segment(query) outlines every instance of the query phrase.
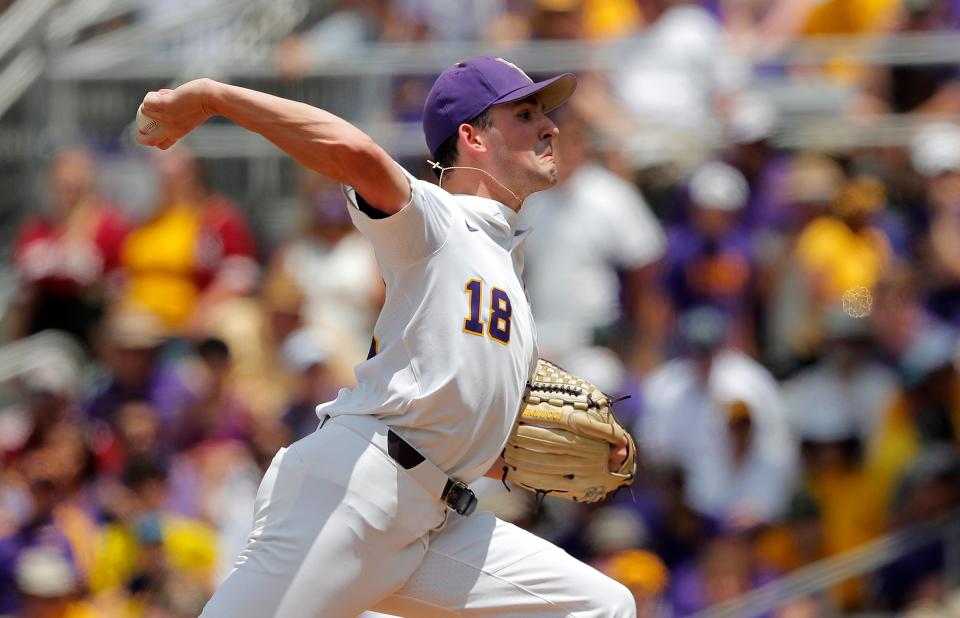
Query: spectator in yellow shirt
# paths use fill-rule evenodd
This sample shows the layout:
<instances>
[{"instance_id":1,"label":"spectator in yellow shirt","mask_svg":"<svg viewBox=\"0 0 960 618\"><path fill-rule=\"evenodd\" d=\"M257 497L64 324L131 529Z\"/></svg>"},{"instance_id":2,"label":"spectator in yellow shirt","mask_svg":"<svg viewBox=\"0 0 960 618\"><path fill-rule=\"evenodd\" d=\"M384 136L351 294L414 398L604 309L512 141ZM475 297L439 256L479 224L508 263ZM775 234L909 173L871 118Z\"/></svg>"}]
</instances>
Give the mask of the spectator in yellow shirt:
<instances>
[{"instance_id":1,"label":"spectator in yellow shirt","mask_svg":"<svg viewBox=\"0 0 960 618\"><path fill-rule=\"evenodd\" d=\"M801 232L797 240L793 255L809 298L812 310L808 315L808 331L818 340L825 311L842 304L844 295L862 289L871 290L892 261L892 251L887 234L872 221L886 203L884 186L875 178L861 177L849 181L832 203L827 213L811 221Z\"/></svg>"},{"instance_id":2,"label":"spectator in yellow shirt","mask_svg":"<svg viewBox=\"0 0 960 618\"><path fill-rule=\"evenodd\" d=\"M128 235L121 251L121 264L126 276L125 301L152 311L174 332L202 330L205 312L225 298L249 293L255 284L258 272L252 234L236 206L226 197L208 188L203 181L199 162L181 146L157 158L157 168L161 184L160 196L152 216Z\"/></svg>"},{"instance_id":3,"label":"spectator in yellow shirt","mask_svg":"<svg viewBox=\"0 0 960 618\"><path fill-rule=\"evenodd\" d=\"M903 385L903 390L886 411L871 439L868 452L870 471L876 485L889 502L893 494L893 488L904 472L920 455L926 449L938 443L960 447L960 383L954 363L957 338L952 329L933 323L924 323L899 361Z\"/></svg>"}]
</instances>

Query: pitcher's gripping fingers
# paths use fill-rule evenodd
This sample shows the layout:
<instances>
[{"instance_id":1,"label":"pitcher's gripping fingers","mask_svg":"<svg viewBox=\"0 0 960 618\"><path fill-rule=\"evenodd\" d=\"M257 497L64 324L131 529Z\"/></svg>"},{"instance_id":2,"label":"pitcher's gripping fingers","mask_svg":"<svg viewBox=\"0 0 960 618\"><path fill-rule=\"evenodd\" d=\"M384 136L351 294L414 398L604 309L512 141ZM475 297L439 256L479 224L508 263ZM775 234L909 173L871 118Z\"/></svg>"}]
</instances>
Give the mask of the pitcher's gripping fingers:
<instances>
[{"instance_id":1,"label":"pitcher's gripping fingers","mask_svg":"<svg viewBox=\"0 0 960 618\"><path fill-rule=\"evenodd\" d=\"M629 441L625 434L619 438L617 443L611 445L610 450L608 468L611 472L616 472L621 469L629 456Z\"/></svg>"},{"instance_id":2,"label":"pitcher's gripping fingers","mask_svg":"<svg viewBox=\"0 0 960 618\"><path fill-rule=\"evenodd\" d=\"M163 89L147 93L142 102L143 115L157 122L159 128L147 134L138 133L137 141L143 145L167 149L182 138L212 115L207 104L208 93L215 83L208 79L198 79L186 83L173 90Z\"/></svg>"}]
</instances>

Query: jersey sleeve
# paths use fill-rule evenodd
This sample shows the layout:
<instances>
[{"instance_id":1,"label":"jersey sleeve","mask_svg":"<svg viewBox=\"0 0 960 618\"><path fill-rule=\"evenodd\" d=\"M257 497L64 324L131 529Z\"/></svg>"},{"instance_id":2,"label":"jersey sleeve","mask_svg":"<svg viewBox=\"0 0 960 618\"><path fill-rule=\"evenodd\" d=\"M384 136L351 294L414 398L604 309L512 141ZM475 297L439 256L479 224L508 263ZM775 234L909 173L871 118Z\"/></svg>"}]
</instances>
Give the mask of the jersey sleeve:
<instances>
[{"instance_id":1,"label":"jersey sleeve","mask_svg":"<svg viewBox=\"0 0 960 618\"><path fill-rule=\"evenodd\" d=\"M404 170L411 187L411 200L398 212L384 217L370 216L360 205L361 199L352 187L344 186L343 190L348 202L348 208L352 221L362 234L370 240L380 261L397 266L408 265L434 254L445 244L450 231L453 219L452 205L443 199L443 191L427 182L417 179Z\"/></svg>"}]
</instances>

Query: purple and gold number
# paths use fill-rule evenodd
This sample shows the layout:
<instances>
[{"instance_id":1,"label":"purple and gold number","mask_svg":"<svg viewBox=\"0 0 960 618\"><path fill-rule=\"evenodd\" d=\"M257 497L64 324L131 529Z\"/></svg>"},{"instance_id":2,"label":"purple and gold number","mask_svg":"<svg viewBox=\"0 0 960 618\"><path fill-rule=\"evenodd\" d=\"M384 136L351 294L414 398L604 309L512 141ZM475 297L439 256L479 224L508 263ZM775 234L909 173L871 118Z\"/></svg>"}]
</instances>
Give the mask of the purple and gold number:
<instances>
[{"instance_id":1,"label":"purple and gold number","mask_svg":"<svg viewBox=\"0 0 960 618\"><path fill-rule=\"evenodd\" d=\"M503 344L509 343L512 313L512 308L507 292L495 287L491 290L490 315L488 331L491 338ZM478 336L484 336L484 323L481 319L481 304L483 285L480 280L472 279L467 282L464 289L469 296L469 316L464 319L463 331Z\"/></svg>"},{"instance_id":2,"label":"purple and gold number","mask_svg":"<svg viewBox=\"0 0 960 618\"><path fill-rule=\"evenodd\" d=\"M470 310L469 317L465 318L464 323L463 330L468 333L483 337L484 325L480 318L482 290L482 283L480 280L472 279L465 284L465 290L469 295L469 300Z\"/></svg>"},{"instance_id":3,"label":"purple and gold number","mask_svg":"<svg viewBox=\"0 0 960 618\"><path fill-rule=\"evenodd\" d=\"M493 288L491 292L491 309L489 327L489 334L491 338L501 343L505 344L509 343L512 312L511 304L506 292L498 288Z\"/></svg>"}]
</instances>

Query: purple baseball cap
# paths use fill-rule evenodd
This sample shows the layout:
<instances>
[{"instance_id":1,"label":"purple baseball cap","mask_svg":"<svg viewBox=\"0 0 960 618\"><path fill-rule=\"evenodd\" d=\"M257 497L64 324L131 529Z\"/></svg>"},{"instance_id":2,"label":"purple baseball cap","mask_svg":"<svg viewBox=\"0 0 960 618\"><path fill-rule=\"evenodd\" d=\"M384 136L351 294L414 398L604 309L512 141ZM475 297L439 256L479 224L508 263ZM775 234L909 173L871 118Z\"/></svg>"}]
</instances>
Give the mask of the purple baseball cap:
<instances>
[{"instance_id":1,"label":"purple baseball cap","mask_svg":"<svg viewBox=\"0 0 960 618\"><path fill-rule=\"evenodd\" d=\"M567 73L536 83L514 64L498 57L481 56L459 62L445 71L437 78L426 99L423 114L423 126L428 147L433 156L444 142L458 131L460 125L471 120L492 105L516 101L537 94L544 106L545 113L554 110L567 100L575 90L577 82L573 74Z\"/></svg>"}]
</instances>

